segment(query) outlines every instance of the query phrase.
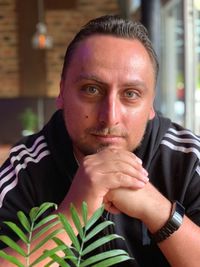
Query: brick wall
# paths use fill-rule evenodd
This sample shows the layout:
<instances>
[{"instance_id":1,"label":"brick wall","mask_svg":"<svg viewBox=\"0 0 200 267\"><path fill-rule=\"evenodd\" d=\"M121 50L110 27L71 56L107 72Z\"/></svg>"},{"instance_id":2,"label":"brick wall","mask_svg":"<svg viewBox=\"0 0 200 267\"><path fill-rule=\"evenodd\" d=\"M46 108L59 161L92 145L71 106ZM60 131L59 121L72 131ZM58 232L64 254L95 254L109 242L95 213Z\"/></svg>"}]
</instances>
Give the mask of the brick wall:
<instances>
[{"instance_id":1,"label":"brick wall","mask_svg":"<svg viewBox=\"0 0 200 267\"><path fill-rule=\"evenodd\" d=\"M47 92L48 96L54 96L58 94L59 85L61 68L62 68L63 59L67 45L74 35L80 28L84 24L89 20L97 16L108 14L115 14L119 12L116 0L78 0L76 9L71 10L59 11L50 11L46 12L46 20L48 27L48 31L54 39L54 47L47 52L46 62L47 66L47 77L48 83Z\"/></svg>"},{"instance_id":2,"label":"brick wall","mask_svg":"<svg viewBox=\"0 0 200 267\"><path fill-rule=\"evenodd\" d=\"M18 59L17 42L18 44L17 33L17 16L15 8L15 0L0 0L0 97L5 97L18 96L19 87L19 83L18 78L19 78Z\"/></svg>"},{"instance_id":3,"label":"brick wall","mask_svg":"<svg viewBox=\"0 0 200 267\"><path fill-rule=\"evenodd\" d=\"M77 4L75 9L63 10L46 10L45 15L48 31L48 32L54 39L54 47L46 53L47 77L47 97L54 97L58 94L60 77L64 54L67 46L76 31L91 18L101 15L108 14L115 14L119 12L117 2L116 0L77 0ZM18 50L17 21L16 4L16 0L0 0L0 97L20 97L19 92L19 83Z\"/></svg>"}]
</instances>

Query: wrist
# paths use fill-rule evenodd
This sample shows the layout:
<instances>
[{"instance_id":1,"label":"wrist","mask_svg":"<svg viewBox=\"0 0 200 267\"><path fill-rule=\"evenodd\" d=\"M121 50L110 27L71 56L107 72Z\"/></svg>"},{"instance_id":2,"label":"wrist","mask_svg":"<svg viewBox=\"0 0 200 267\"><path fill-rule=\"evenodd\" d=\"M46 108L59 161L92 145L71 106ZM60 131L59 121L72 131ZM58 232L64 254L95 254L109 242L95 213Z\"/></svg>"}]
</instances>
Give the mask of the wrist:
<instances>
[{"instance_id":1,"label":"wrist","mask_svg":"<svg viewBox=\"0 0 200 267\"><path fill-rule=\"evenodd\" d=\"M144 223L151 233L153 233L157 231L166 223L170 216L172 207L172 203L159 192L153 185L149 183L149 184L144 187L148 189L147 191L146 189L145 195L146 199L143 206L143 209L140 209L141 213L140 215L139 213L139 219Z\"/></svg>"},{"instance_id":2,"label":"wrist","mask_svg":"<svg viewBox=\"0 0 200 267\"><path fill-rule=\"evenodd\" d=\"M169 218L167 221L159 230L152 234L152 239L153 237L154 241L158 243L163 241L169 237L176 231L177 231L182 224L185 211L184 207L177 201L175 201L172 205L171 213Z\"/></svg>"}]
</instances>

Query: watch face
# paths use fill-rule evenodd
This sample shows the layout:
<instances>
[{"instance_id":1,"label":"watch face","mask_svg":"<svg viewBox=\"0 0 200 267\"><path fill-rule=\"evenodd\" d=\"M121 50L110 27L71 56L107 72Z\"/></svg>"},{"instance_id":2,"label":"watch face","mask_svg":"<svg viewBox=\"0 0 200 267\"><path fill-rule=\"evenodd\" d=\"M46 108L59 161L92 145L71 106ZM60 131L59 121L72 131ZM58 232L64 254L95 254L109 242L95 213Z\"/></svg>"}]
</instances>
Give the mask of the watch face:
<instances>
[{"instance_id":1,"label":"watch face","mask_svg":"<svg viewBox=\"0 0 200 267\"><path fill-rule=\"evenodd\" d=\"M183 215L177 211L175 211L173 217L171 219L171 223L178 228L181 226L183 219Z\"/></svg>"}]
</instances>

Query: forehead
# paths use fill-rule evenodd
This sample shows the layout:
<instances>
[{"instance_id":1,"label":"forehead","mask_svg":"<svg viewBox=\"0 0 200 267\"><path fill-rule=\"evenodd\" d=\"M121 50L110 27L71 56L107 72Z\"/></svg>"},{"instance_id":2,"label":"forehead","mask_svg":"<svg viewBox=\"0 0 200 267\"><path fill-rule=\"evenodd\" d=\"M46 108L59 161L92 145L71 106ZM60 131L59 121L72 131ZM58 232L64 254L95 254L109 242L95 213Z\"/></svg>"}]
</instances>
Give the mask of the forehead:
<instances>
[{"instance_id":1,"label":"forehead","mask_svg":"<svg viewBox=\"0 0 200 267\"><path fill-rule=\"evenodd\" d=\"M100 74L104 73L115 75L121 74L126 75L136 75L142 70L154 76L153 65L145 47L136 39L128 39L107 35L93 35L79 42L76 46L72 53L71 59L69 63L68 61L67 74L74 75L79 72L79 74L83 72L92 72Z\"/></svg>"},{"instance_id":2,"label":"forehead","mask_svg":"<svg viewBox=\"0 0 200 267\"><path fill-rule=\"evenodd\" d=\"M146 49L142 43L137 39L131 39L113 36L112 35L96 34L91 36L90 36L81 41L78 42L73 52L72 53L72 57L80 56L83 57L87 57L91 55L93 56L97 55L99 56L103 56L104 54L109 53L111 58L114 53L114 55L119 52L118 57L123 53L124 57L129 53L133 56L139 53L141 55L145 56L147 60L151 60L149 55Z\"/></svg>"}]
</instances>

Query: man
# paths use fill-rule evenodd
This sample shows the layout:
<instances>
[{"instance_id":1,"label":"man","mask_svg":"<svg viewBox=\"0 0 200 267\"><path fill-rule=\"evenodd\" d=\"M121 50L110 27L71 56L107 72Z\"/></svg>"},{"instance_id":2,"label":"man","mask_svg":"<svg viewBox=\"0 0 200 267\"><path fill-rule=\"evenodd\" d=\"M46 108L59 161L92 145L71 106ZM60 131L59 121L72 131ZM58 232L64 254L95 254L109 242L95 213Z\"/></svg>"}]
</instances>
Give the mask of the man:
<instances>
[{"instance_id":1,"label":"man","mask_svg":"<svg viewBox=\"0 0 200 267\"><path fill-rule=\"evenodd\" d=\"M72 201L78 210L83 200L87 202L90 216L103 202L107 211L106 217L115 222L115 232L125 237L125 242L117 241L111 244L113 248L123 248L136 259L120 266L198 267L200 259L200 139L189 131L156 113L153 106L158 65L155 53L149 40L145 29L141 24L123 20L115 16L104 16L91 21L78 33L67 49L62 75L58 105L59 109L53 116L49 123L38 133L23 140L12 148L9 158L1 168L1 205L0 214L1 220L15 220L16 211L21 210L28 212L30 208L46 201L58 203L60 211L67 215L69 205ZM2 232L6 231L2 224Z\"/></svg>"}]
</instances>

